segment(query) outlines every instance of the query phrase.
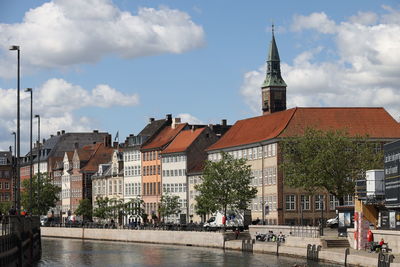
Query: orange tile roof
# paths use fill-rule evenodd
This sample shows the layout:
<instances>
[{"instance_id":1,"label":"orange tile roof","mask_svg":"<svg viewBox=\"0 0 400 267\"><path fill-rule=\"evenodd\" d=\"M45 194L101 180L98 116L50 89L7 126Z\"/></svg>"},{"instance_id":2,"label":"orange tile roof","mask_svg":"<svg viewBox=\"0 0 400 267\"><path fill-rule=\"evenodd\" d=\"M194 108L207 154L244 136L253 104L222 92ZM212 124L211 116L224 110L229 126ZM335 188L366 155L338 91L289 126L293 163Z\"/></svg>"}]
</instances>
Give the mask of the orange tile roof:
<instances>
[{"instance_id":1,"label":"orange tile roof","mask_svg":"<svg viewBox=\"0 0 400 267\"><path fill-rule=\"evenodd\" d=\"M237 121L218 141L207 149L208 150L223 149L221 148L231 147L254 143L263 141L269 139L274 138L280 134L284 129L291 118L295 112L295 109L292 109L284 111L275 113L269 115L265 115Z\"/></svg>"},{"instance_id":2,"label":"orange tile roof","mask_svg":"<svg viewBox=\"0 0 400 267\"><path fill-rule=\"evenodd\" d=\"M238 121L232 127L221 139L207 149L208 151L255 143L274 138L291 136L302 133L308 127L313 127L322 130L343 130L352 136L360 135L363 136L367 135L371 138L388 139L400 138L400 124L396 122L384 108L372 108L360 107L349 108L343 107L331 108L295 108L284 111L271 114Z\"/></svg>"},{"instance_id":3,"label":"orange tile roof","mask_svg":"<svg viewBox=\"0 0 400 267\"><path fill-rule=\"evenodd\" d=\"M184 128L187 124L188 123L184 123L182 124L177 124L175 128L173 128L170 126L165 127L164 129L151 140L143 146L142 146L141 150L144 150L159 149L170 143Z\"/></svg>"},{"instance_id":4,"label":"orange tile roof","mask_svg":"<svg viewBox=\"0 0 400 267\"><path fill-rule=\"evenodd\" d=\"M384 108L378 107L351 107L347 108L343 107L334 107L332 108L298 108L289 124L280 136L281 137L292 136L303 132L308 127L313 127L324 131L331 130L344 130L351 136L363 136L367 135L371 138L377 138L382 139L386 138L391 139L400 137L400 125Z\"/></svg>"},{"instance_id":5,"label":"orange tile roof","mask_svg":"<svg viewBox=\"0 0 400 267\"><path fill-rule=\"evenodd\" d=\"M175 138L161 153L162 154L173 153L180 152L184 152L197 138L205 129L206 128L197 128L199 129L191 130L185 130L180 132Z\"/></svg>"}]
</instances>

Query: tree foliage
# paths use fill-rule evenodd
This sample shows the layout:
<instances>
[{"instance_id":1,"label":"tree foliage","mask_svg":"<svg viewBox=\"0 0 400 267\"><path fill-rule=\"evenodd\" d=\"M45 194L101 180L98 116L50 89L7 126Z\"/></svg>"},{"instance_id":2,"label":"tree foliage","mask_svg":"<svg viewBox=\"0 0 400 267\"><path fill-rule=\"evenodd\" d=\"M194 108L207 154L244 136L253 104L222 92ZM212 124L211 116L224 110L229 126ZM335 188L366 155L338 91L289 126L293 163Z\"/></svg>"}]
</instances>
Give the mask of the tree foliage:
<instances>
[{"instance_id":1,"label":"tree foliage","mask_svg":"<svg viewBox=\"0 0 400 267\"><path fill-rule=\"evenodd\" d=\"M0 214L4 215L8 214L10 209L11 209L12 205L13 205L11 201L6 201L8 202L0 202Z\"/></svg>"},{"instance_id":2,"label":"tree foliage","mask_svg":"<svg viewBox=\"0 0 400 267\"><path fill-rule=\"evenodd\" d=\"M140 198L135 199L131 199L129 202L125 202L121 199L110 199L107 197L101 197L97 196L95 201L96 205L93 211L93 216L103 220L112 219L122 218L122 216L133 216L142 217L144 213L143 204L143 200L139 199Z\"/></svg>"},{"instance_id":3,"label":"tree foliage","mask_svg":"<svg viewBox=\"0 0 400 267\"><path fill-rule=\"evenodd\" d=\"M222 152L222 159L217 162L207 161L203 173L202 182L194 187L199 191L199 196L196 197L197 205L197 212L203 213L208 212L213 212L217 210L222 210L226 217L228 208L231 209L246 209L251 200L256 196L257 190L256 188L250 185L252 177L250 167L244 159L235 159L227 153Z\"/></svg>"},{"instance_id":4,"label":"tree foliage","mask_svg":"<svg viewBox=\"0 0 400 267\"><path fill-rule=\"evenodd\" d=\"M93 216L98 218L104 220L108 219L110 215L109 210L109 206L108 208L109 202L109 198L107 197L101 197L97 196L96 199L96 206L93 211Z\"/></svg>"},{"instance_id":5,"label":"tree foliage","mask_svg":"<svg viewBox=\"0 0 400 267\"><path fill-rule=\"evenodd\" d=\"M32 190L31 188L29 179L24 180L22 183L24 189L21 193L21 199L22 205L25 210L29 210L28 209L31 204L33 214L41 215L45 215L50 209L55 207L58 200L59 202L59 194L62 189L58 186L54 185L51 180L47 175L47 173L40 173L40 183L38 182L37 175L32 176ZM32 191L33 202L30 203L30 192ZM40 194L37 194L39 190Z\"/></svg>"},{"instance_id":6,"label":"tree foliage","mask_svg":"<svg viewBox=\"0 0 400 267\"><path fill-rule=\"evenodd\" d=\"M168 217L172 215L176 215L180 213L181 212L179 200L179 196L175 195L173 195L165 194L161 196L160 205L159 203L158 211L161 217Z\"/></svg>"},{"instance_id":7,"label":"tree foliage","mask_svg":"<svg viewBox=\"0 0 400 267\"><path fill-rule=\"evenodd\" d=\"M91 219L93 214L93 210L92 203L90 199L82 199L81 201L80 199L79 205L76 211L75 212L76 215L83 216L84 220L89 220Z\"/></svg>"},{"instance_id":8,"label":"tree foliage","mask_svg":"<svg viewBox=\"0 0 400 267\"><path fill-rule=\"evenodd\" d=\"M284 180L286 185L296 188L300 188L306 191L311 195L323 189L327 191L338 198L341 205L343 205L345 195L354 194L355 185L355 181L363 176L366 170L370 169L383 168L383 152L375 152L375 143L370 142L367 137L350 137L345 131L324 131L308 128L302 135L286 138L281 142L281 146L283 158L283 164L280 165L284 173Z\"/></svg>"}]
</instances>

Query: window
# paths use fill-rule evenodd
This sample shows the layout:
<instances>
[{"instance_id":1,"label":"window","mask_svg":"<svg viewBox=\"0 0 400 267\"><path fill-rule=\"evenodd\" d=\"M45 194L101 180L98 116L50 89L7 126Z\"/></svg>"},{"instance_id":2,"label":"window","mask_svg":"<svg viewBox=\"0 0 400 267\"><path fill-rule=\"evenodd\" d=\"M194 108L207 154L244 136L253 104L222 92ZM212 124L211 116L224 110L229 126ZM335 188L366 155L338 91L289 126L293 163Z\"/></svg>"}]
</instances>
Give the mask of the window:
<instances>
[{"instance_id":1,"label":"window","mask_svg":"<svg viewBox=\"0 0 400 267\"><path fill-rule=\"evenodd\" d=\"M5 157L0 157L0 165L6 165L7 163L7 158Z\"/></svg>"},{"instance_id":2,"label":"window","mask_svg":"<svg viewBox=\"0 0 400 267\"><path fill-rule=\"evenodd\" d=\"M344 204L345 206L354 205L353 195L352 197L352 195L348 195L344 197Z\"/></svg>"},{"instance_id":3,"label":"window","mask_svg":"<svg viewBox=\"0 0 400 267\"><path fill-rule=\"evenodd\" d=\"M315 198L315 210L319 210L324 209L325 211L324 200L324 195L316 195Z\"/></svg>"},{"instance_id":4,"label":"window","mask_svg":"<svg viewBox=\"0 0 400 267\"><path fill-rule=\"evenodd\" d=\"M262 158L262 147L258 147L257 149L258 153L258 158Z\"/></svg>"},{"instance_id":5,"label":"window","mask_svg":"<svg viewBox=\"0 0 400 267\"><path fill-rule=\"evenodd\" d=\"M333 195L329 195L330 200L329 204L330 210L335 210L338 205L339 207L339 200Z\"/></svg>"},{"instance_id":6,"label":"window","mask_svg":"<svg viewBox=\"0 0 400 267\"><path fill-rule=\"evenodd\" d=\"M310 210L310 196L306 195L301 195L301 206L302 210Z\"/></svg>"},{"instance_id":7,"label":"window","mask_svg":"<svg viewBox=\"0 0 400 267\"><path fill-rule=\"evenodd\" d=\"M5 189L9 189L9 182L5 182Z\"/></svg>"},{"instance_id":8,"label":"window","mask_svg":"<svg viewBox=\"0 0 400 267\"><path fill-rule=\"evenodd\" d=\"M286 195L286 210L295 210L296 203L295 199L296 201L296 196L294 195Z\"/></svg>"},{"instance_id":9,"label":"window","mask_svg":"<svg viewBox=\"0 0 400 267\"><path fill-rule=\"evenodd\" d=\"M271 145L272 147L272 156L276 156L276 143L275 143Z\"/></svg>"}]
</instances>

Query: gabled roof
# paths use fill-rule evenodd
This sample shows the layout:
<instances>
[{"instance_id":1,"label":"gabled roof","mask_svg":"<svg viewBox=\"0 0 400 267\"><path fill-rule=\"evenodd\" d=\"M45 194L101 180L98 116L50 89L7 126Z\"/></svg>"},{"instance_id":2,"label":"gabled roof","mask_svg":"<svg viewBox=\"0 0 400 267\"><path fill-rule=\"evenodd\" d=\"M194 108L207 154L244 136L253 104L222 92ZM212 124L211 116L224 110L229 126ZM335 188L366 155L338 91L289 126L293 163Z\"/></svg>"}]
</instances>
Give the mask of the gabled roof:
<instances>
[{"instance_id":1,"label":"gabled roof","mask_svg":"<svg viewBox=\"0 0 400 267\"><path fill-rule=\"evenodd\" d=\"M159 120L155 120L147 124L138 135L147 136L151 136L159 130L167 121L166 119L161 119Z\"/></svg>"},{"instance_id":2,"label":"gabled roof","mask_svg":"<svg viewBox=\"0 0 400 267\"><path fill-rule=\"evenodd\" d=\"M81 170L81 172L97 172L98 170L98 165L101 164L108 163L110 160L111 156L115 149L115 148L111 147L107 147L102 143L99 143L95 144L95 149L87 163Z\"/></svg>"},{"instance_id":3,"label":"gabled roof","mask_svg":"<svg viewBox=\"0 0 400 267\"><path fill-rule=\"evenodd\" d=\"M168 126L166 127L152 139L150 140L142 146L141 150L146 150L161 149L165 146L169 144L187 125L187 123L182 123L184 124L178 124L173 128L172 126Z\"/></svg>"},{"instance_id":4,"label":"gabled roof","mask_svg":"<svg viewBox=\"0 0 400 267\"><path fill-rule=\"evenodd\" d=\"M265 140L274 138L278 136L284 129L295 112L295 109L291 109L285 111L273 113L272 114L260 116L238 121L214 144L206 150L213 150L225 148L260 142Z\"/></svg>"},{"instance_id":5,"label":"gabled roof","mask_svg":"<svg viewBox=\"0 0 400 267\"><path fill-rule=\"evenodd\" d=\"M197 128L199 129L192 130L190 129L181 131L175 138L161 153L162 154L173 153L182 152L186 151L189 147L205 129L206 128Z\"/></svg>"},{"instance_id":6,"label":"gabled roof","mask_svg":"<svg viewBox=\"0 0 400 267\"><path fill-rule=\"evenodd\" d=\"M389 139L400 138L400 124L396 122L384 108L352 107L354 108L338 107L328 108L296 108L261 116L238 121L233 126L221 139L207 149L209 151L250 144L268 140L274 138L279 138L292 136L303 133L306 128L311 127L322 130L344 130L351 136L359 135L363 136L367 135L371 138L378 139Z\"/></svg>"}]
</instances>

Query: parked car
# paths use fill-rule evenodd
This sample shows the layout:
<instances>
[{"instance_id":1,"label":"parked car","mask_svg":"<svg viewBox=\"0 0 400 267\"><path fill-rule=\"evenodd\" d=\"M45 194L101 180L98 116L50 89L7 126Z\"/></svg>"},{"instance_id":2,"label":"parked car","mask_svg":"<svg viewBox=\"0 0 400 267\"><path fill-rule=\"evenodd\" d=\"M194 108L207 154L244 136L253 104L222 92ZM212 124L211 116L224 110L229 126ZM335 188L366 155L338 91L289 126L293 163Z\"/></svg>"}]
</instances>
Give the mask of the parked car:
<instances>
[{"instance_id":1,"label":"parked car","mask_svg":"<svg viewBox=\"0 0 400 267\"><path fill-rule=\"evenodd\" d=\"M338 227L338 216L337 216L334 218L328 219L326 223L326 225L330 227L330 228L334 228Z\"/></svg>"}]
</instances>

